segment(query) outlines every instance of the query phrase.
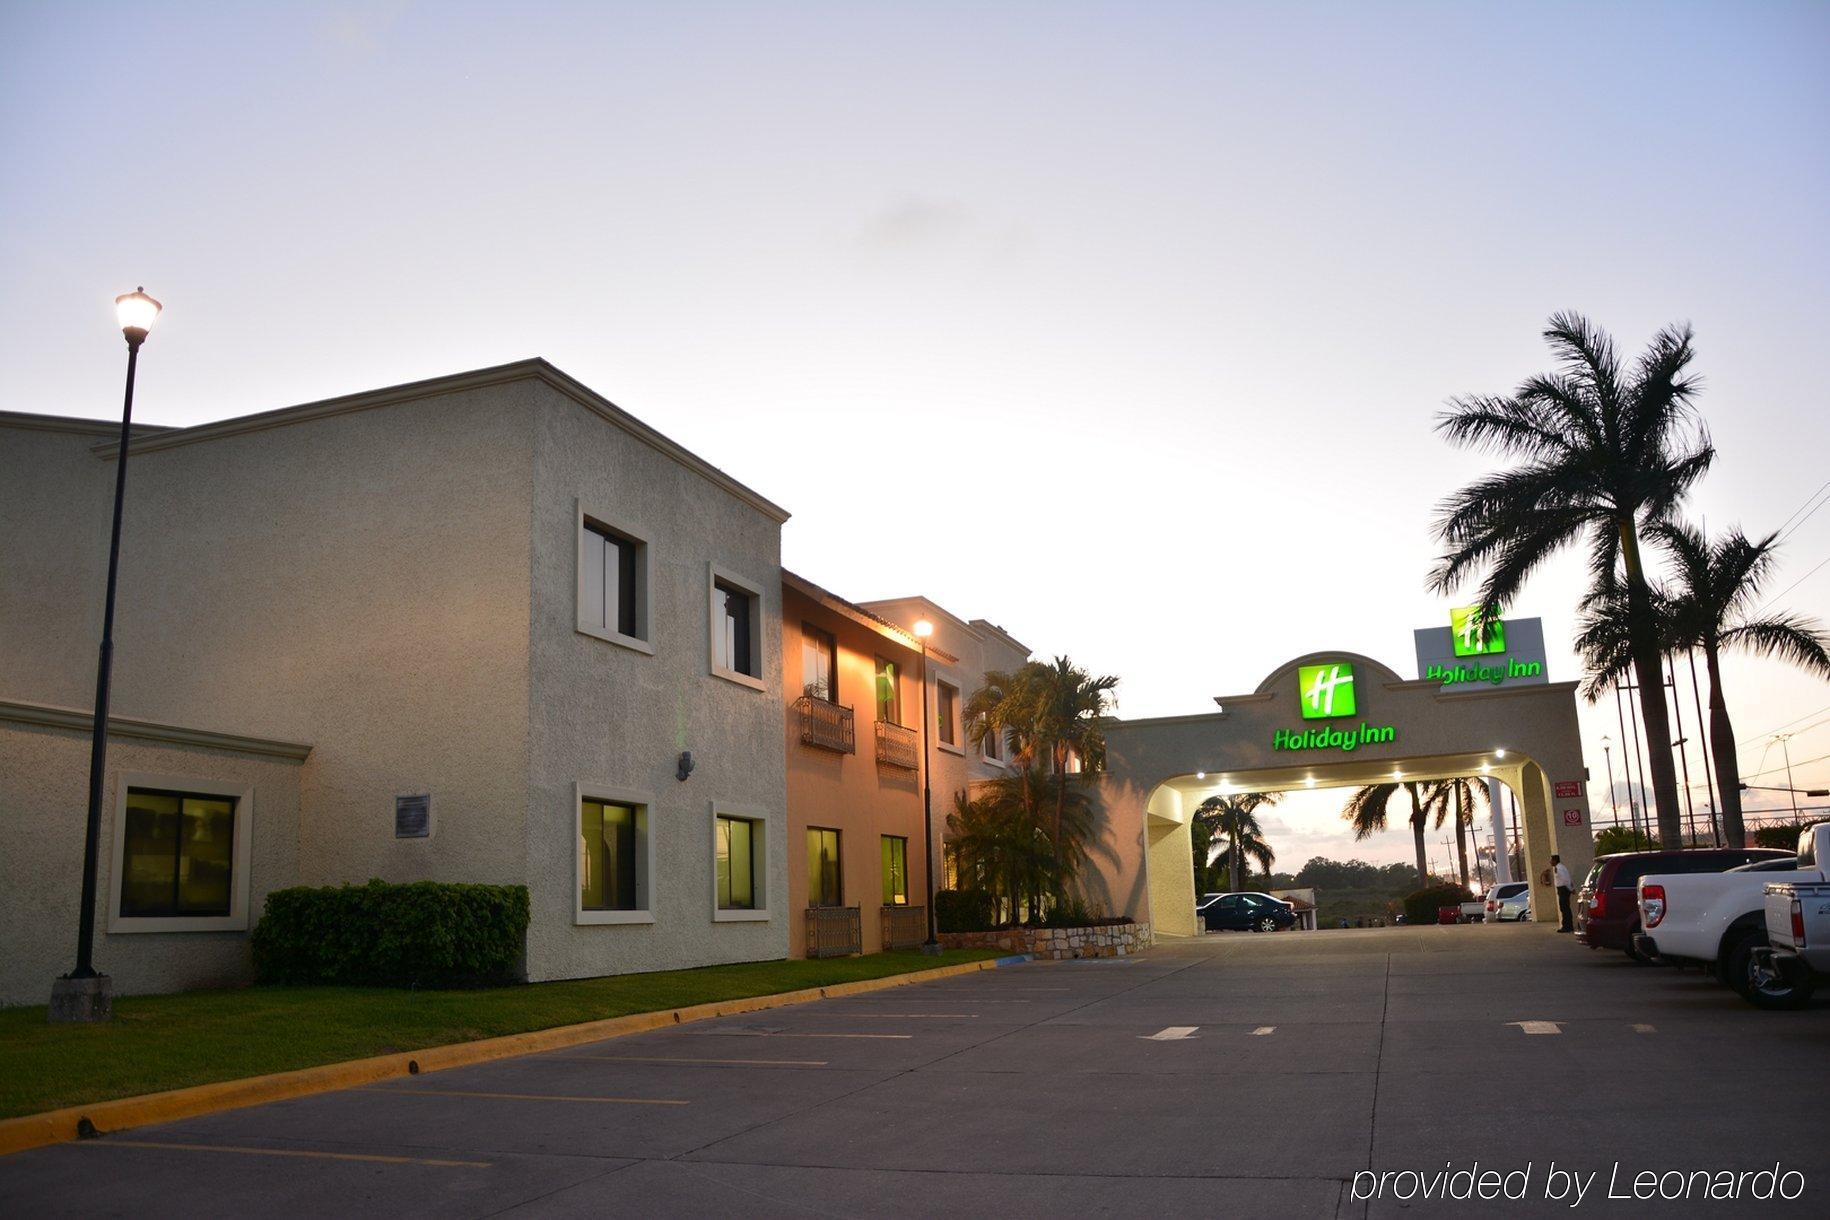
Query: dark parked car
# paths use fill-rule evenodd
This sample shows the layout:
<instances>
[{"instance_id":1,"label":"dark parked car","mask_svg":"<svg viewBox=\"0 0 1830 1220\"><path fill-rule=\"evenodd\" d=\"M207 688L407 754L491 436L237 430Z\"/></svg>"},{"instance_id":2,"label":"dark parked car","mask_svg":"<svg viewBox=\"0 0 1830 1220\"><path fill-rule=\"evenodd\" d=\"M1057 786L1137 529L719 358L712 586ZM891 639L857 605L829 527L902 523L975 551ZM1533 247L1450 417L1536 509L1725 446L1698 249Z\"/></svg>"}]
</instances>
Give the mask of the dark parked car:
<instances>
[{"instance_id":1,"label":"dark parked car","mask_svg":"<svg viewBox=\"0 0 1830 1220\"><path fill-rule=\"evenodd\" d=\"M1618 949L1637 961L1647 961L1633 946L1632 936L1641 930L1636 888L1641 877L1648 874L1719 873L1747 864L1791 857L1791 853L1776 849L1710 849L1619 853L1598 857L1573 900L1576 941L1592 948Z\"/></svg>"},{"instance_id":2,"label":"dark parked car","mask_svg":"<svg viewBox=\"0 0 1830 1220\"><path fill-rule=\"evenodd\" d=\"M1292 926L1297 918L1290 905L1269 895L1248 892L1206 895L1197 906L1196 915L1204 919L1207 931L1238 930L1261 932L1279 931Z\"/></svg>"}]
</instances>

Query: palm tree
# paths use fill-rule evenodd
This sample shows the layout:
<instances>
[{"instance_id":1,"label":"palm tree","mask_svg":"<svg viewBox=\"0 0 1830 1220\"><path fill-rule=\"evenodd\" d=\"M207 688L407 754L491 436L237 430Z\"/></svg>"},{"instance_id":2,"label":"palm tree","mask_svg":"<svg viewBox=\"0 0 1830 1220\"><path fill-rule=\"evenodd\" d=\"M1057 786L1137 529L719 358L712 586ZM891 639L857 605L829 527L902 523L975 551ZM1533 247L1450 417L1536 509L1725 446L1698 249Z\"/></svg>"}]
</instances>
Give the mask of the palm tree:
<instances>
[{"instance_id":1,"label":"palm tree","mask_svg":"<svg viewBox=\"0 0 1830 1220\"><path fill-rule=\"evenodd\" d=\"M1204 828L1208 842L1221 841L1227 846L1230 878L1234 890L1244 889L1246 875L1245 862L1247 857L1257 860L1268 875L1275 858L1256 816L1257 810L1276 804L1283 794L1276 792L1251 792L1212 796L1203 801L1193 814L1193 823Z\"/></svg>"},{"instance_id":2,"label":"palm tree","mask_svg":"<svg viewBox=\"0 0 1830 1220\"><path fill-rule=\"evenodd\" d=\"M1052 873L1062 884L1078 871L1078 861L1067 861L1069 805L1093 801L1091 793L1069 794L1076 786L1071 768L1077 762L1079 774L1089 775L1104 769L1106 749L1105 731L1118 678L1111 675L1094 677L1061 655L1051 664L1030 661L1015 671L987 672L983 684L968 700L965 711L969 738L976 746L993 734L999 734L1021 772L1033 766L1046 766L1053 778L1054 798L1049 837L1057 857ZM1053 896L1058 902L1064 894L1058 890Z\"/></svg>"},{"instance_id":3,"label":"palm tree","mask_svg":"<svg viewBox=\"0 0 1830 1220\"><path fill-rule=\"evenodd\" d=\"M1458 865L1461 884L1465 887L1469 884L1467 845L1468 830L1472 824L1476 793L1483 804L1489 799L1486 787L1466 777L1457 777L1449 779L1430 781L1423 785L1425 811L1434 814L1434 824L1438 827L1452 817L1456 827Z\"/></svg>"},{"instance_id":4,"label":"palm tree","mask_svg":"<svg viewBox=\"0 0 1830 1220\"><path fill-rule=\"evenodd\" d=\"M1415 781L1395 781L1361 787L1352 793L1342 815L1353 827L1356 840L1363 840L1387 829L1389 803L1401 788L1409 795L1411 806L1410 823L1413 833L1419 888L1428 887L1429 879L1424 837L1428 812L1425 806L1422 785Z\"/></svg>"},{"instance_id":5,"label":"palm tree","mask_svg":"<svg viewBox=\"0 0 1830 1220\"><path fill-rule=\"evenodd\" d=\"M1681 823L1658 635L1641 548L1641 531L1667 521L1714 458L1714 449L1692 406L1700 384L1687 370L1694 354L1688 326L1663 328L1631 368L1624 367L1609 336L1578 314L1553 316L1544 334L1559 362L1557 370L1527 379L1511 396L1470 396L1453 399L1437 427L1453 444L1478 447L1518 461L1514 467L1483 477L1453 493L1442 505L1434 530L1446 549L1429 579L1433 589L1446 592L1484 570L1478 601L1494 616L1513 601L1535 569L1563 547L1586 539L1590 571L1597 585L1620 579L1625 591L1627 638L1647 736L1661 839L1668 849L1680 844Z\"/></svg>"},{"instance_id":6,"label":"palm tree","mask_svg":"<svg viewBox=\"0 0 1830 1220\"><path fill-rule=\"evenodd\" d=\"M1660 626L1660 643L1666 650L1702 649L1709 677L1710 753L1720 793L1724 835L1730 846L1745 846L1745 830L1740 799L1738 755L1723 690L1720 656L1728 648L1786 661L1830 679L1830 640L1816 621L1790 613L1763 614L1756 600L1776 561L1777 534L1752 541L1736 528L1713 542L1685 523L1669 522L1648 529L1648 535L1667 550L1675 563L1671 587L1653 587L1652 604ZM1590 593L1576 641L1591 671L1581 690L1591 701L1626 672L1620 630L1608 621L1608 614L1621 600L1618 592L1605 586Z\"/></svg>"},{"instance_id":7,"label":"palm tree","mask_svg":"<svg viewBox=\"0 0 1830 1220\"><path fill-rule=\"evenodd\" d=\"M1056 803L1052 775L1034 762L979 785L974 796L958 793L947 823L963 870L999 897L1009 899L1011 921L1018 919L1026 900L1031 918L1040 918L1044 898L1053 897L1057 903L1076 879L1094 844L1099 825L1099 805L1091 789L1078 783L1069 788L1062 803ZM1056 835L1050 836L1045 825L1055 819Z\"/></svg>"}]
</instances>

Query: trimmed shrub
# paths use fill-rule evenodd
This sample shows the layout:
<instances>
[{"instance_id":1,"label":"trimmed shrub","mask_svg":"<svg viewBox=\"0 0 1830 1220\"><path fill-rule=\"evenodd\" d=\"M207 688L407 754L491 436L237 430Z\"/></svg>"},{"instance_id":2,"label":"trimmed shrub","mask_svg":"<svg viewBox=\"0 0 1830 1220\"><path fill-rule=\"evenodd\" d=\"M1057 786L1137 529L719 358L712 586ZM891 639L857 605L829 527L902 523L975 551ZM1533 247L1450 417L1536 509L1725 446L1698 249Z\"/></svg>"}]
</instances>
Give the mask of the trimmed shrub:
<instances>
[{"instance_id":1,"label":"trimmed shrub","mask_svg":"<svg viewBox=\"0 0 1830 1220\"><path fill-rule=\"evenodd\" d=\"M1752 832L1751 838L1754 846L1791 851L1796 851L1800 834L1807 823L1788 825L1774 825L1755 828Z\"/></svg>"},{"instance_id":2,"label":"trimmed shrub","mask_svg":"<svg viewBox=\"0 0 1830 1220\"><path fill-rule=\"evenodd\" d=\"M1432 925L1438 923L1438 911L1440 907L1456 905L1473 899L1469 889L1456 883L1445 883L1419 890L1409 895L1403 900L1406 923L1415 925L1426 924Z\"/></svg>"},{"instance_id":3,"label":"trimmed shrub","mask_svg":"<svg viewBox=\"0 0 1830 1220\"><path fill-rule=\"evenodd\" d=\"M403 987L464 987L509 983L519 979L530 910L527 887L426 882L392 884L373 879L364 885L289 888L271 893L251 939L255 970L262 983L364 985Z\"/></svg>"},{"instance_id":4,"label":"trimmed shrub","mask_svg":"<svg viewBox=\"0 0 1830 1220\"><path fill-rule=\"evenodd\" d=\"M1636 831L1627 827L1609 827L1599 832L1595 837L1595 855L1604 855L1628 852L1657 850L1659 845L1655 837L1642 831Z\"/></svg>"},{"instance_id":5,"label":"trimmed shrub","mask_svg":"<svg viewBox=\"0 0 1830 1220\"><path fill-rule=\"evenodd\" d=\"M935 893L935 916L937 931L958 933L991 931L995 923L996 905L992 894L981 889L949 890L943 889Z\"/></svg>"}]
</instances>

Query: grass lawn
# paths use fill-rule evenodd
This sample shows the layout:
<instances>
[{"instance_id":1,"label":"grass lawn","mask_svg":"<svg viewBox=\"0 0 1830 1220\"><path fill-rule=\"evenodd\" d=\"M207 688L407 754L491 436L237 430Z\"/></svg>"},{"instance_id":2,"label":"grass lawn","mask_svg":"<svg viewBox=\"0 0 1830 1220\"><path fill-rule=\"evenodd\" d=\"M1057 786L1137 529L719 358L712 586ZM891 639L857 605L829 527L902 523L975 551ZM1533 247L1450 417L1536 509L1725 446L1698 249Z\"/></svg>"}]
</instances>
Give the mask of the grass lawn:
<instances>
[{"instance_id":1,"label":"grass lawn","mask_svg":"<svg viewBox=\"0 0 1830 1220\"><path fill-rule=\"evenodd\" d=\"M479 990L429 991L335 987L255 987L116 999L113 1023L96 1026L51 1026L44 1007L0 1009L0 1118L111 1099L625 1015L889 976L998 956L997 951L955 950L934 958L910 950L839 959L760 962Z\"/></svg>"}]
</instances>

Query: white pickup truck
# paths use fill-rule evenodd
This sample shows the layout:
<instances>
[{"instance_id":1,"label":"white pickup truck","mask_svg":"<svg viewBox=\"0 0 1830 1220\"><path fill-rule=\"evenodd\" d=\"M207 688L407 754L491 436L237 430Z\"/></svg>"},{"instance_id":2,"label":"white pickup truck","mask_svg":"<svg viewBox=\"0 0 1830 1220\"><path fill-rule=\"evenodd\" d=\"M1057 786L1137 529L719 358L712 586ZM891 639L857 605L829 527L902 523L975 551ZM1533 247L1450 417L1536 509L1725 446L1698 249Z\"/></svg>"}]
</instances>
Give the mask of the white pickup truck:
<instances>
[{"instance_id":1,"label":"white pickup truck","mask_svg":"<svg viewBox=\"0 0 1830 1220\"><path fill-rule=\"evenodd\" d=\"M1768 883L1828 881L1822 863L1830 859L1830 820L1801 830L1796 859L1788 868L1784 861L1768 861L1721 873L1697 874L1647 874L1637 884L1642 931L1633 937L1634 947L1649 959L1671 964L1697 964L1711 966L1719 979L1758 1006L1776 1008L1794 1006L1794 983L1761 965L1754 952L1767 947L1765 889Z\"/></svg>"},{"instance_id":2,"label":"white pickup truck","mask_svg":"<svg viewBox=\"0 0 1830 1220\"><path fill-rule=\"evenodd\" d=\"M1767 884L1765 894L1765 918L1768 947L1755 952L1757 968L1770 971L1793 984L1793 1003L1803 1005L1820 980L1830 976L1830 883L1784 882Z\"/></svg>"}]
</instances>

